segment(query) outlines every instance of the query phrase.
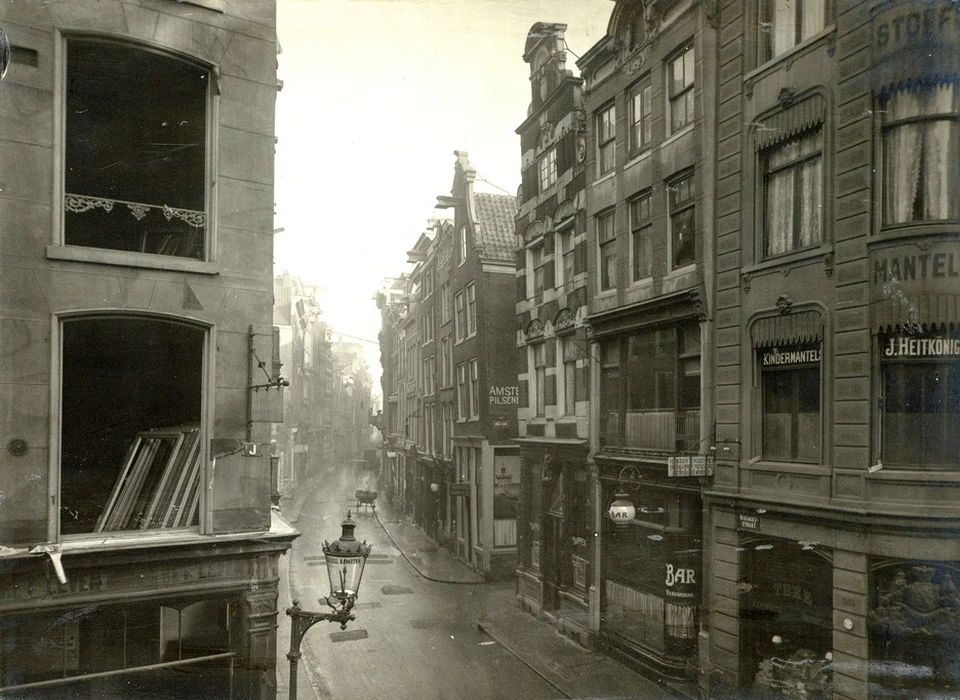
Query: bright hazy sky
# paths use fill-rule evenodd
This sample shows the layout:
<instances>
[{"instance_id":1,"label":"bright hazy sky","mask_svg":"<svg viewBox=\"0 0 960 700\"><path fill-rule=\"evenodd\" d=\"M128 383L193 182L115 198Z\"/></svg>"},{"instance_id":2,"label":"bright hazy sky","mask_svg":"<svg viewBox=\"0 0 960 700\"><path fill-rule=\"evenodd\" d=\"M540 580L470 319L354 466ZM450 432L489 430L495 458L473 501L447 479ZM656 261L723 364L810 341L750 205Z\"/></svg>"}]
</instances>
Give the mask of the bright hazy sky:
<instances>
[{"instance_id":1,"label":"bright hazy sky","mask_svg":"<svg viewBox=\"0 0 960 700\"><path fill-rule=\"evenodd\" d=\"M275 236L275 272L287 270L307 283L326 288L321 300L325 320L342 333L376 341L381 318L371 298L385 279L407 269L406 255L434 212L437 195L450 194L456 150L466 150L482 181L476 183L476 190L515 195L520 179L520 146L515 130L525 118L529 100L528 66L521 60L527 31L535 21L567 23L567 68L577 73L575 61L603 36L614 4L609 0L278 0L279 78L285 83L277 98L276 227L285 229ZM366 343L371 369L379 376L379 351Z\"/></svg>"}]
</instances>

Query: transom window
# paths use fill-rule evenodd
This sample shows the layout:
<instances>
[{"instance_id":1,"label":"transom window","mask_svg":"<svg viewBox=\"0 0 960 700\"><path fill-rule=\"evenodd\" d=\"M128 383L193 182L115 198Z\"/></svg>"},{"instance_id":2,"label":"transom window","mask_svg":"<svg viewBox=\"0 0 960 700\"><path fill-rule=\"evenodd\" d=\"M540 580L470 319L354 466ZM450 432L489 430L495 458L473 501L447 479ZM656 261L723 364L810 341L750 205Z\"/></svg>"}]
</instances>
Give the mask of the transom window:
<instances>
[{"instance_id":1,"label":"transom window","mask_svg":"<svg viewBox=\"0 0 960 700\"><path fill-rule=\"evenodd\" d=\"M633 280L646 279L652 275L653 243L652 238L651 203L652 198L649 192L630 201L629 207L632 242L633 266Z\"/></svg>"},{"instance_id":2,"label":"transom window","mask_svg":"<svg viewBox=\"0 0 960 700\"><path fill-rule=\"evenodd\" d=\"M886 225L960 218L960 198L957 193L960 182L960 91L953 83L896 91L882 102L883 158L883 220Z\"/></svg>"},{"instance_id":3,"label":"transom window","mask_svg":"<svg viewBox=\"0 0 960 700\"><path fill-rule=\"evenodd\" d=\"M616 104L611 104L598 113L597 118L598 175L603 175L613 170L616 164Z\"/></svg>"},{"instance_id":4,"label":"transom window","mask_svg":"<svg viewBox=\"0 0 960 700\"><path fill-rule=\"evenodd\" d=\"M635 154L648 147L651 143L652 135L651 85L648 77L631 89L629 98L630 132L630 154Z\"/></svg>"},{"instance_id":5,"label":"transom window","mask_svg":"<svg viewBox=\"0 0 960 700\"><path fill-rule=\"evenodd\" d=\"M761 62L768 61L823 30L825 25L826 9L826 0L761 0L760 42L761 52Z\"/></svg>"},{"instance_id":6,"label":"transom window","mask_svg":"<svg viewBox=\"0 0 960 700\"><path fill-rule=\"evenodd\" d=\"M764 256L770 257L820 245L822 240L823 168L823 128L819 127L813 131L767 149L762 155L764 202Z\"/></svg>"},{"instance_id":7,"label":"transom window","mask_svg":"<svg viewBox=\"0 0 960 700\"><path fill-rule=\"evenodd\" d=\"M617 274L616 237L614 223L614 211L610 211L597 217L597 231L599 248L600 270L599 276L600 280L600 290L614 289L617 284Z\"/></svg>"},{"instance_id":8,"label":"transom window","mask_svg":"<svg viewBox=\"0 0 960 700\"><path fill-rule=\"evenodd\" d=\"M695 232L696 228L695 207L695 180L692 172L668 185L671 238L671 258L673 270L694 263L696 259Z\"/></svg>"},{"instance_id":9,"label":"transom window","mask_svg":"<svg viewBox=\"0 0 960 700\"><path fill-rule=\"evenodd\" d=\"M69 245L205 260L207 248L207 126L210 74L209 69L167 54L127 44L92 38L69 38L66 45L67 56L63 241Z\"/></svg>"},{"instance_id":10,"label":"transom window","mask_svg":"<svg viewBox=\"0 0 960 700\"><path fill-rule=\"evenodd\" d=\"M667 63L667 80L670 116L670 132L675 133L694 121L694 49L692 45L683 50Z\"/></svg>"}]
</instances>

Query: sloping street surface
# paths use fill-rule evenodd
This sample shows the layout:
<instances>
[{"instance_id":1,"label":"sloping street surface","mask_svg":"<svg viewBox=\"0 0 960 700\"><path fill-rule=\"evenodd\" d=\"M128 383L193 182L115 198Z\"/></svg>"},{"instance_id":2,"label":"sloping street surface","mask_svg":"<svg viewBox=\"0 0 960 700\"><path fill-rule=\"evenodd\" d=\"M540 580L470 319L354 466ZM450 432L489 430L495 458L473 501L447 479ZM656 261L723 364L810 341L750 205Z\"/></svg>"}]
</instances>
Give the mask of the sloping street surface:
<instances>
[{"instance_id":1,"label":"sloping street surface","mask_svg":"<svg viewBox=\"0 0 960 700\"><path fill-rule=\"evenodd\" d=\"M343 466L317 475L281 502L281 514L302 533L282 566L280 610L285 610L296 597L304 609L320 611L319 598L330 592L321 545L340 536L340 524L349 509L354 513L357 537L373 544L354 611L358 618L342 631L337 624L318 623L304 637L298 677L299 700L320 700L359 697L394 700L471 699L535 700L551 698L586 698L656 700L677 695L602 654L586 650L514 606L514 583L488 583L425 535L420 528L406 522L383 500L356 513L356 489L377 490L374 473ZM278 698L288 698L289 618L281 612L278 633Z\"/></svg>"}]
</instances>

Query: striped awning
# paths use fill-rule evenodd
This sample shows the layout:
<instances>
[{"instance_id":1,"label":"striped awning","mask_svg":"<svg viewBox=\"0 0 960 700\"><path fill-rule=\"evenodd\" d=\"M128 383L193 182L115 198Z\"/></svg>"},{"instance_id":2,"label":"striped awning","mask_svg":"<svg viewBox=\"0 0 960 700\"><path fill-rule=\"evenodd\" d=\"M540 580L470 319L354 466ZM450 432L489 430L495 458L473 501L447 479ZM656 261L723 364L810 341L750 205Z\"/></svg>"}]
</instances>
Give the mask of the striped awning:
<instances>
[{"instance_id":1,"label":"striped awning","mask_svg":"<svg viewBox=\"0 0 960 700\"><path fill-rule=\"evenodd\" d=\"M826 101L822 95L816 94L769 115L761 117L754 126L755 132L754 142L757 150L761 150L776 143L786 140L824 122L826 105Z\"/></svg>"},{"instance_id":2,"label":"striped awning","mask_svg":"<svg viewBox=\"0 0 960 700\"><path fill-rule=\"evenodd\" d=\"M801 311L758 319L753 325L751 332L754 348L815 343L822 341L822 314L818 311Z\"/></svg>"},{"instance_id":3,"label":"striped awning","mask_svg":"<svg viewBox=\"0 0 960 700\"><path fill-rule=\"evenodd\" d=\"M943 326L954 327L960 325L960 295L940 294L915 294L908 296L894 296L874 302L871 306L872 327L881 331L892 332L898 329L919 328L930 330Z\"/></svg>"}]
</instances>

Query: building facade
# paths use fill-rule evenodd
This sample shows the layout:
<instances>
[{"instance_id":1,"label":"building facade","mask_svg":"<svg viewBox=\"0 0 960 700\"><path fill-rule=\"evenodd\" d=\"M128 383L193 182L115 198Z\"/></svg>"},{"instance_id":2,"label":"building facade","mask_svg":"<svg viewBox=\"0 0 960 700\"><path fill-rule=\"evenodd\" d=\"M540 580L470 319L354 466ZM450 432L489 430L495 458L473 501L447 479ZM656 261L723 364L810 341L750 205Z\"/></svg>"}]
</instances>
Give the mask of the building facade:
<instances>
[{"instance_id":1,"label":"building facade","mask_svg":"<svg viewBox=\"0 0 960 700\"><path fill-rule=\"evenodd\" d=\"M456 554L483 575L494 578L512 578L517 560L517 524L520 483L519 449L512 439L517 435L517 407L508 396L518 392L514 345L515 313L515 244L513 235L516 200L510 196L474 192L475 171L466 152L457 151L451 194L438 197L438 207L453 213L451 271L446 282L451 303L452 344L451 353L456 411L453 429L454 466L456 475L452 501Z\"/></svg>"},{"instance_id":2,"label":"building facade","mask_svg":"<svg viewBox=\"0 0 960 700\"><path fill-rule=\"evenodd\" d=\"M275 5L272 1L199 0L192 2L115 2L7 3L0 12L0 23L12 46L11 63L0 85L0 165L3 255L0 263L0 389L3 394L4 466L0 473L0 670L0 694L12 697L178 697L273 698L275 691L278 560L296 533L271 514L270 422L280 420L280 386L273 367L272 270L274 106L277 91Z\"/></svg>"},{"instance_id":3,"label":"building facade","mask_svg":"<svg viewBox=\"0 0 960 700\"><path fill-rule=\"evenodd\" d=\"M582 102L582 81L565 67L564 24L535 23L530 29L523 56L530 69L531 107L520 128L522 177L516 221L517 250L517 297L519 392L519 442L522 460L522 496L519 527L518 604L588 644L593 634L588 623L590 604L590 576L593 569L594 485L589 457L589 345L585 322L587 311L587 252L585 202L585 119Z\"/></svg>"},{"instance_id":4,"label":"building facade","mask_svg":"<svg viewBox=\"0 0 960 700\"><path fill-rule=\"evenodd\" d=\"M716 694L756 692L766 697L795 697L801 686L811 698L940 697L960 692L956 653L959 570L957 469L958 465L958 266L960 102L960 16L954 3L895 1L846 3L722 2L720 14L717 201L716 476L706 496L707 596L710 632L708 681Z\"/></svg>"},{"instance_id":5,"label":"building facade","mask_svg":"<svg viewBox=\"0 0 960 700\"><path fill-rule=\"evenodd\" d=\"M588 276L587 311L595 391L591 394L591 450L597 481L594 503L596 562L590 583L597 593L591 620L599 644L617 658L667 679L686 682L697 659L702 568L702 486L712 463L712 308L715 250L714 231L713 113L716 33L711 3L683 0L676 2L615 2L606 35L577 62L583 76L587 134L584 145Z\"/></svg>"}]
</instances>

